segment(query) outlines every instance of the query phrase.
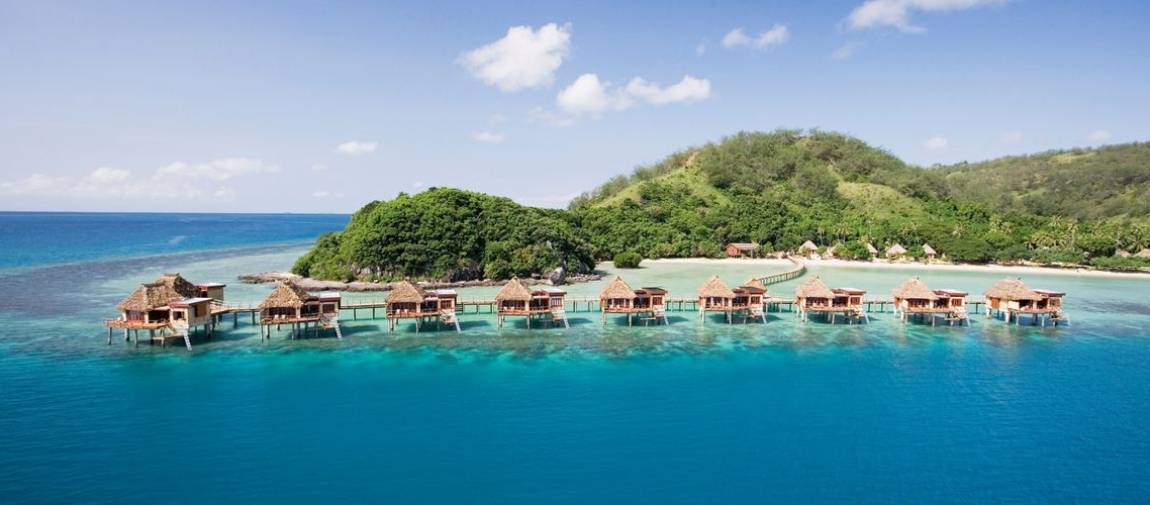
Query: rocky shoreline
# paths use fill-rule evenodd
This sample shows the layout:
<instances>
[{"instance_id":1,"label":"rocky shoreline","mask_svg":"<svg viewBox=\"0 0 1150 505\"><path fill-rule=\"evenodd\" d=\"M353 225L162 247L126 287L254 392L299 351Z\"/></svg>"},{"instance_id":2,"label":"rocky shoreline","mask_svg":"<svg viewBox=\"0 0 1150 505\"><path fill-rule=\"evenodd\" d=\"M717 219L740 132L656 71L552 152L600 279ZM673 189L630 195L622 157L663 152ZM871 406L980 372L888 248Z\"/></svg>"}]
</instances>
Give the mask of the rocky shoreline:
<instances>
[{"instance_id":1,"label":"rocky shoreline","mask_svg":"<svg viewBox=\"0 0 1150 505\"><path fill-rule=\"evenodd\" d=\"M256 274L246 274L237 276L240 282L248 284L259 284L288 281L308 291L329 291L362 292L390 291L400 283L364 282L360 281L346 282L318 280L283 271L269 271ZM560 271L558 276L553 273L549 275L522 279L527 285L558 285L599 281L604 275L599 273L564 275ZM419 286L426 289L448 289L453 288L502 286L508 281L502 280L486 279L456 282L422 281L414 282Z\"/></svg>"}]
</instances>

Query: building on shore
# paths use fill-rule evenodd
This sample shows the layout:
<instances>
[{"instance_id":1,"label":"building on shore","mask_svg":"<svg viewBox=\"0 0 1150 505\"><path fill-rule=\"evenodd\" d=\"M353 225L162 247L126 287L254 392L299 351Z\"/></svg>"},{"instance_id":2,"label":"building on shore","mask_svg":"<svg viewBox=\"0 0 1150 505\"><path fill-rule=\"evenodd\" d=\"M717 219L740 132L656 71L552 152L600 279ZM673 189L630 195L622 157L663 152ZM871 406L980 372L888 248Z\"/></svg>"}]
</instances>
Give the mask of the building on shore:
<instances>
[{"instance_id":1,"label":"building on shore","mask_svg":"<svg viewBox=\"0 0 1150 505\"><path fill-rule=\"evenodd\" d=\"M855 320L864 321L870 321L862 307L862 298L866 292L860 289L852 288L829 288L817 275L795 289L795 305L802 321L807 322L811 313L821 314L828 318L833 325L837 315L842 314L852 324Z\"/></svg>"},{"instance_id":2,"label":"building on shore","mask_svg":"<svg viewBox=\"0 0 1150 505\"><path fill-rule=\"evenodd\" d=\"M259 304L261 337L270 339L272 326L279 328L285 325L290 326L292 338L302 337L310 327L317 335L321 329L334 329L337 338L342 338L342 332L339 326L339 310L341 306L341 295L336 292L327 292L314 295L309 293L301 287L289 281L280 281L272 292Z\"/></svg>"},{"instance_id":3,"label":"building on shore","mask_svg":"<svg viewBox=\"0 0 1150 505\"><path fill-rule=\"evenodd\" d=\"M661 318L665 324L669 324L666 314L666 303L667 291L659 287L643 287L637 290L633 289L617 275L601 292L599 298L603 324L606 324L607 314L625 314L629 325L633 325L633 317L637 315L645 322L657 322Z\"/></svg>"},{"instance_id":4,"label":"building on shore","mask_svg":"<svg viewBox=\"0 0 1150 505\"><path fill-rule=\"evenodd\" d=\"M965 306L968 293L957 290L949 289L931 290L919 277L912 277L892 290L896 316L905 324L911 316L916 316L920 319L929 317L932 326L937 324L937 317L943 317L945 321L953 325L956 320L960 324L968 320Z\"/></svg>"},{"instance_id":5,"label":"building on shore","mask_svg":"<svg viewBox=\"0 0 1150 505\"><path fill-rule=\"evenodd\" d=\"M760 244L752 242L750 243L731 243L726 246L726 250L728 257L734 258L753 257L756 255L759 245Z\"/></svg>"},{"instance_id":6,"label":"building on shore","mask_svg":"<svg viewBox=\"0 0 1150 505\"><path fill-rule=\"evenodd\" d=\"M566 292L559 288L547 286L534 289L516 277L508 281L496 295L497 327L502 327L507 317L525 317L527 328L531 328L532 319L541 319L563 324L565 328L569 328L565 307L565 300Z\"/></svg>"},{"instance_id":7,"label":"building on shore","mask_svg":"<svg viewBox=\"0 0 1150 505\"><path fill-rule=\"evenodd\" d=\"M396 285L389 293L385 300L385 314L388 321L388 332L394 332L396 324L403 319L413 319L415 324L416 332L420 331L424 323L430 321L452 325L459 333L460 328L456 311L458 305L457 300L458 296L456 291L448 289L423 290L407 280Z\"/></svg>"},{"instance_id":8,"label":"building on shore","mask_svg":"<svg viewBox=\"0 0 1150 505\"><path fill-rule=\"evenodd\" d=\"M1029 288L1021 279L1008 277L993 285L984 292L986 299L986 313L987 317L1001 315L1008 324L1012 318L1021 325L1021 316L1029 316L1032 325L1040 324L1045 326L1048 321L1055 326L1068 320L1063 312L1062 300L1066 293L1054 291Z\"/></svg>"},{"instance_id":9,"label":"building on shore","mask_svg":"<svg viewBox=\"0 0 1150 505\"><path fill-rule=\"evenodd\" d=\"M896 243L887 248L885 254L886 258L892 260L897 260L902 259L907 255L907 251L904 247L897 243Z\"/></svg>"},{"instance_id":10,"label":"building on shore","mask_svg":"<svg viewBox=\"0 0 1150 505\"><path fill-rule=\"evenodd\" d=\"M938 254L934 248L928 244L924 243L922 247L925 262L930 262L935 260Z\"/></svg>"}]
</instances>

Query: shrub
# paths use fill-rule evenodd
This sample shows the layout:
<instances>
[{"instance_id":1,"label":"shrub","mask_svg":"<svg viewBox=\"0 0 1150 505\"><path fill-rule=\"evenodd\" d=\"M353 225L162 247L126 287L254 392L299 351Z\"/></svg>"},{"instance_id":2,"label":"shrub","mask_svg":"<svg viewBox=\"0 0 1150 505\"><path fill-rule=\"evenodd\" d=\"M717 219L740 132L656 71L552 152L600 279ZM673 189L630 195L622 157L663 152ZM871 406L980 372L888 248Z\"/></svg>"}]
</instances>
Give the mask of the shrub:
<instances>
[{"instance_id":1,"label":"shrub","mask_svg":"<svg viewBox=\"0 0 1150 505\"><path fill-rule=\"evenodd\" d=\"M615 255L613 261L616 268L638 268L643 258L639 253L632 251L624 251Z\"/></svg>"}]
</instances>

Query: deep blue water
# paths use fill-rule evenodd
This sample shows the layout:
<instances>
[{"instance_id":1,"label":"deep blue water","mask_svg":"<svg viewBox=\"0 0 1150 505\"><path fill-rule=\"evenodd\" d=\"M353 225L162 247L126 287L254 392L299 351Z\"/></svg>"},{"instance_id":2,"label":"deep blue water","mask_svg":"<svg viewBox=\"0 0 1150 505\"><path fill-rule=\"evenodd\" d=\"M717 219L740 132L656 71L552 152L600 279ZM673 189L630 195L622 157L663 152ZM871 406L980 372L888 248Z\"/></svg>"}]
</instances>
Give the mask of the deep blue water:
<instances>
[{"instance_id":1,"label":"deep blue water","mask_svg":"<svg viewBox=\"0 0 1150 505\"><path fill-rule=\"evenodd\" d=\"M47 310L26 302L0 305L0 501L7 503L138 502L559 502L697 503L702 502L1145 502L1150 495L1150 310L1145 299L1150 281L1049 276L1034 281L1067 291L1073 325L1056 329L1010 325L977 316L968 329L899 324L888 314L875 314L871 325L801 324L788 313L774 313L766 325L729 325L683 313L666 327L633 327L573 312L572 329L497 328L488 317L466 315L464 331L387 332L383 322L345 316L345 338L287 339L282 331L265 343L244 320L192 350L127 345L118 336L110 347L99 322L134 286L170 269L207 281L274 267L287 268L307 244L265 236L246 247L239 237L226 238L226 252L209 246L171 253L159 246L124 258L107 256L0 271L0 297L41 299ZM823 278L843 277L878 294L904 279L907 273L822 271ZM673 287L672 296L703 281L698 268L673 267L624 274L654 277ZM970 289L997 280L995 275L937 275L938 281ZM270 288L229 284L230 299L258 298ZM244 215L212 218L220 235L243 227ZM49 215L37 226L46 233L56 226ZM596 292L601 285L585 285L571 291Z\"/></svg>"}]
</instances>

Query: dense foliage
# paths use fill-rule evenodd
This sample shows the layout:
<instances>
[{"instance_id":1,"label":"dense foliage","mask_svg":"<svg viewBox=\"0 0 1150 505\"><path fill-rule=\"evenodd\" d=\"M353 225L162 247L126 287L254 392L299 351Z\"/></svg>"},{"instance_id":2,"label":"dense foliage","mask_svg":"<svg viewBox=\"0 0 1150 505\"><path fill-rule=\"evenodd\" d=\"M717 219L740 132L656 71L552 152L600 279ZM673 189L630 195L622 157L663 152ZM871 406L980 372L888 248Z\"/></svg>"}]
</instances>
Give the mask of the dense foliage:
<instances>
[{"instance_id":1,"label":"dense foliage","mask_svg":"<svg viewBox=\"0 0 1150 505\"><path fill-rule=\"evenodd\" d=\"M1060 152L925 169L907 165L889 153L842 134L818 131L779 130L769 133L742 132L713 143L672 154L658 164L638 168L574 199L566 211L526 208L504 199L451 189L437 189L363 206L343 232L326 235L294 266L294 272L324 279L396 279L406 277L457 280L539 274L561 266L572 272L588 271L596 260L614 259L621 267L645 258L722 256L727 242L758 242L760 255L775 251L794 251L808 239L824 249L835 245L835 256L852 259L869 258L868 243L880 250L899 242L911 257L923 257L926 243L950 260L974 263L1032 261L1049 264L1087 264L1120 271L1143 268L1141 260L1113 257L1120 250L1135 252L1150 247L1150 144L1140 143Z\"/></svg>"},{"instance_id":2,"label":"dense foliage","mask_svg":"<svg viewBox=\"0 0 1150 505\"><path fill-rule=\"evenodd\" d=\"M320 237L313 249L297 260L292 270L297 274L323 279L342 279L398 280L403 278L448 280L453 281L543 274L560 266L570 273L588 272L593 268L594 260L589 247L566 220L564 211L525 207L506 199L455 189L433 188L413 196L402 195L390 201L370 203L355 213L345 230Z\"/></svg>"},{"instance_id":3,"label":"dense foliage","mask_svg":"<svg viewBox=\"0 0 1150 505\"><path fill-rule=\"evenodd\" d=\"M614 257L613 263L616 268L625 269L631 269L638 268L643 258L638 253L631 251L625 251L617 254Z\"/></svg>"}]
</instances>

